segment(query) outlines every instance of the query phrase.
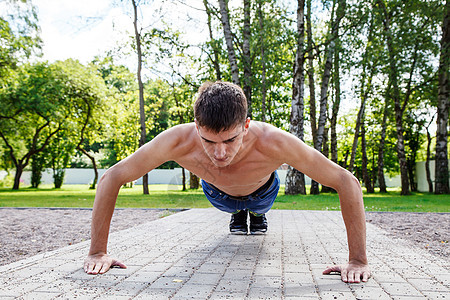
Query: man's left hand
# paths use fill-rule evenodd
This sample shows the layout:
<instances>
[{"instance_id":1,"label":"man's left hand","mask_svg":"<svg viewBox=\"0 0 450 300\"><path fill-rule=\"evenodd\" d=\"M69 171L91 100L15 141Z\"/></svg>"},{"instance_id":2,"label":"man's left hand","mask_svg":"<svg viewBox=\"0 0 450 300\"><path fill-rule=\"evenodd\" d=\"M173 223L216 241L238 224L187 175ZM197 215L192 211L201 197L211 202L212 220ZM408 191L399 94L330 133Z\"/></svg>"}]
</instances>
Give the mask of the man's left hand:
<instances>
[{"instance_id":1,"label":"man's left hand","mask_svg":"<svg viewBox=\"0 0 450 300\"><path fill-rule=\"evenodd\" d=\"M343 265L328 266L326 270L323 271L323 274L329 274L333 272L337 272L341 274L341 278L343 282L354 283L359 283L362 279L362 282L367 282L369 277L371 276L370 270L368 264L354 263L350 262L350 263Z\"/></svg>"}]
</instances>

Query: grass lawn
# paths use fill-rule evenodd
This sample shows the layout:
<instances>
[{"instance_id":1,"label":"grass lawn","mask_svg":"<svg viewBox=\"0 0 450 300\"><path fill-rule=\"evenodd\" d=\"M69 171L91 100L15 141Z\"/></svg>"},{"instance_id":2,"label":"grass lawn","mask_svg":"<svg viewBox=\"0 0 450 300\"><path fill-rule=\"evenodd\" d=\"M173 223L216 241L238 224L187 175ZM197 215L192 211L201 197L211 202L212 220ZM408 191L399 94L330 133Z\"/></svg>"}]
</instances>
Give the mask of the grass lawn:
<instances>
[{"instance_id":1,"label":"grass lawn","mask_svg":"<svg viewBox=\"0 0 450 300\"><path fill-rule=\"evenodd\" d=\"M92 207L95 194L95 190L89 190L87 185L64 185L60 190L54 189L50 186L43 186L38 189L24 187L17 191L3 188L0 189L0 207ZM150 195L142 195L142 185L131 188L124 188L120 191L116 207L129 208L205 208L211 206L201 189L195 190L181 191L181 186L167 185L149 185ZM364 194L365 207L367 211L394 211L417 212L450 212L450 195L436 195L428 193L414 193L409 196L400 196L400 189L390 189L388 194ZM340 210L339 201L337 194L326 193L318 195L300 195L292 196L284 195L284 187L282 186L278 197L272 209L322 210Z\"/></svg>"}]
</instances>

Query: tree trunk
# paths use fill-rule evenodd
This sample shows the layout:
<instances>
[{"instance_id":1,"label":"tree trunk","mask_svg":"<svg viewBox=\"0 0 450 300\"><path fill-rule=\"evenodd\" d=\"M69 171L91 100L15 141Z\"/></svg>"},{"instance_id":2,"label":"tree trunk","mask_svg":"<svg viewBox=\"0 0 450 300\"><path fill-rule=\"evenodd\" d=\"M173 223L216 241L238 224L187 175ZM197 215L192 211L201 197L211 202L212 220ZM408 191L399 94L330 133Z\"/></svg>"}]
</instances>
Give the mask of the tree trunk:
<instances>
[{"instance_id":1,"label":"tree trunk","mask_svg":"<svg viewBox=\"0 0 450 300\"><path fill-rule=\"evenodd\" d=\"M365 52L362 59L362 73L360 93L361 99L360 109L359 109L355 126L354 138L353 140L351 154L350 158L350 162L347 169L351 172L353 171L356 154L358 143L360 129L364 121L365 117L365 113L366 101L370 92L373 75L376 63L372 61L372 65L370 69L368 78L368 82L366 82L367 74L367 68L370 63L368 58L369 54L369 47L372 43L373 35L373 22L371 19L369 30L368 38L366 47Z\"/></svg>"},{"instance_id":2,"label":"tree trunk","mask_svg":"<svg viewBox=\"0 0 450 300\"><path fill-rule=\"evenodd\" d=\"M306 28L307 32L308 65L307 72L309 85L310 99L309 106L311 129L313 140L313 145L316 145L317 139L316 109L315 92L314 66L313 63L314 61L312 33L311 8L311 0L307 0L307 12L306 16L307 24Z\"/></svg>"},{"instance_id":3,"label":"tree trunk","mask_svg":"<svg viewBox=\"0 0 450 300\"><path fill-rule=\"evenodd\" d=\"M335 97L332 108L332 115L330 123L330 132L331 130L330 142L331 160L336 163L338 163L338 158L337 137L336 128L338 115L340 106L340 69L339 71L340 65L340 43L339 38L336 41L336 48L334 62L334 70L333 79L335 91ZM336 35L339 36L339 30Z\"/></svg>"},{"instance_id":4,"label":"tree trunk","mask_svg":"<svg viewBox=\"0 0 450 300\"><path fill-rule=\"evenodd\" d=\"M137 77L139 89L140 123L140 127L141 131L140 132L139 147L142 147L146 142L146 134L145 115L144 96L143 85L141 76L142 64L141 39L139 29L138 31L137 16L137 6L135 0L132 0L132 2L134 13L134 21L133 21L135 33L136 45L137 54L138 58L138 62ZM143 194L149 194L148 185L148 174L143 175Z\"/></svg>"},{"instance_id":5,"label":"tree trunk","mask_svg":"<svg viewBox=\"0 0 450 300\"><path fill-rule=\"evenodd\" d=\"M388 96L385 100L384 112L383 113L383 118L381 126L381 131L379 144L378 151L378 176L379 188L381 193L387 193L386 182L385 183L384 170L384 149L386 136L387 122L387 118L389 111L389 100L388 102L389 97ZM388 87L388 91L390 89L389 85Z\"/></svg>"},{"instance_id":6,"label":"tree trunk","mask_svg":"<svg viewBox=\"0 0 450 300\"><path fill-rule=\"evenodd\" d=\"M448 134L447 129L449 118L449 80L450 50L450 0L447 0L444 15L442 28L443 34L441 41L441 51L439 69L439 89L437 111L436 151L435 166L435 194L446 194L450 193L449 182L448 154L447 150Z\"/></svg>"},{"instance_id":7,"label":"tree trunk","mask_svg":"<svg viewBox=\"0 0 450 300\"><path fill-rule=\"evenodd\" d=\"M409 182L410 186L412 192L417 192L417 184L415 180L415 169L416 163L415 158L410 158L412 159L407 159L408 173Z\"/></svg>"},{"instance_id":8,"label":"tree trunk","mask_svg":"<svg viewBox=\"0 0 450 300\"><path fill-rule=\"evenodd\" d=\"M190 172L190 189L198 189L199 187L199 177L194 174L195 173Z\"/></svg>"},{"instance_id":9,"label":"tree trunk","mask_svg":"<svg viewBox=\"0 0 450 300\"><path fill-rule=\"evenodd\" d=\"M18 190L20 185L20 179L23 172L23 168L24 168L21 163L17 164L16 165L16 170L14 179L13 190Z\"/></svg>"},{"instance_id":10,"label":"tree trunk","mask_svg":"<svg viewBox=\"0 0 450 300\"><path fill-rule=\"evenodd\" d=\"M212 19L211 14L211 10L209 7L208 2L207 0L203 0L203 1L207 15L207 22L209 33L212 50L213 50L214 58L211 58L216 74L216 80L219 81L221 80L221 73L219 61L219 53L217 43L213 37L212 27L211 20Z\"/></svg>"},{"instance_id":11,"label":"tree trunk","mask_svg":"<svg viewBox=\"0 0 450 300\"><path fill-rule=\"evenodd\" d=\"M261 108L261 121L264 122L266 121L266 99L267 95L266 78L266 70L264 36L265 36L264 23L264 19L262 9L262 1L260 0L257 4L257 11L259 22L259 41L260 45L261 65L262 72L261 81L261 103L262 101Z\"/></svg>"},{"instance_id":12,"label":"tree trunk","mask_svg":"<svg viewBox=\"0 0 450 300\"><path fill-rule=\"evenodd\" d=\"M186 179L185 168L182 167L182 190L185 191L186 191Z\"/></svg>"},{"instance_id":13,"label":"tree trunk","mask_svg":"<svg viewBox=\"0 0 450 300\"><path fill-rule=\"evenodd\" d=\"M362 173L363 181L366 188L367 193L372 193L374 192L367 166L368 164L367 152L366 148L367 142L366 144L365 127L364 122L362 122L361 127L361 141L362 161L361 169Z\"/></svg>"},{"instance_id":14,"label":"tree trunk","mask_svg":"<svg viewBox=\"0 0 450 300\"><path fill-rule=\"evenodd\" d=\"M252 117L252 81L251 83L252 76L251 63L252 65L251 59L250 46L251 30L250 26L251 18L250 14L251 10L251 4L250 0L244 0L244 13L243 36L243 61L244 65L243 89L245 95L247 99L248 107L248 117Z\"/></svg>"},{"instance_id":15,"label":"tree trunk","mask_svg":"<svg viewBox=\"0 0 450 300\"><path fill-rule=\"evenodd\" d=\"M220 11L221 15L221 20L223 27L224 32L224 36L226 41L228 55L228 59L230 64L232 78L233 84L240 85L239 75L239 71L235 52L233 44L233 39L229 21L228 4L226 0L219 0Z\"/></svg>"},{"instance_id":16,"label":"tree trunk","mask_svg":"<svg viewBox=\"0 0 450 300\"><path fill-rule=\"evenodd\" d=\"M328 158L329 158L330 152L329 140L328 135L329 127L325 128L324 135L322 151L324 156ZM335 190L333 188L323 185L322 186L321 192L324 193L328 193L335 192Z\"/></svg>"},{"instance_id":17,"label":"tree trunk","mask_svg":"<svg viewBox=\"0 0 450 300\"><path fill-rule=\"evenodd\" d=\"M304 58L304 8L305 4L304 0L298 0L297 15L297 25L298 35L296 57L294 64L294 71L293 88L291 112L290 127L290 133L303 140L304 136ZM286 178L285 190L285 194L306 194L304 174L289 166Z\"/></svg>"},{"instance_id":18,"label":"tree trunk","mask_svg":"<svg viewBox=\"0 0 450 300\"><path fill-rule=\"evenodd\" d=\"M320 99L320 111L317 130L317 137L315 145L314 144L316 150L321 151L322 148L323 138L327 116L328 89L330 80L335 48L335 40L337 37L337 30L339 26L340 21L344 15L345 1L339 0L339 7L336 13L336 17L334 17L334 13L332 13L332 24L331 33L329 37L330 41L328 46L328 50L326 56L324 68L322 79ZM310 194L319 194L319 184L312 180Z\"/></svg>"},{"instance_id":19,"label":"tree trunk","mask_svg":"<svg viewBox=\"0 0 450 300\"><path fill-rule=\"evenodd\" d=\"M402 106L400 96L400 88L398 84L398 72L396 62L396 55L395 57L390 24L390 17L386 9L384 2L380 0L377 1L384 14L384 33L388 50L390 71L389 72L389 80L393 90L392 97L394 101L394 107L397 135L397 151L400 168L401 178L401 195L409 195L409 185L408 170L405 152L405 147L403 131L403 122L402 118L406 102L406 100Z\"/></svg>"},{"instance_id":20,"label":"tree trunk","mask_svg":"<svg viewBox=\"0 0 450 300\"><path fill-rule=\"evenodd\" d=\"M434 117L434 115L432 119L426 128L427 136L427 144L426 161L425 163L426 177L428 185L428 189L430 193L433 193L433 183L431 179L430 165L431 149L431 145L432 139L431 135L429 131L429 128L432 122L433 122Z\"/></svg>"},{"instance_id":21,"label":"tree trunk","mask_svg":"<svg viewBox=\"0 0 450 300\"><path fill-rule=\"evenodd\" d=\"M95 189L96 187L96 183L98 182L98 178L99 176L97 167L95 159L95 157L90 155L86 150L81 148L82 147L77 147L77 151L78 149L80 151L90 159L93 165L94 173L94 179L90 187L90 189Z\"/></svg>"}]
</instances>

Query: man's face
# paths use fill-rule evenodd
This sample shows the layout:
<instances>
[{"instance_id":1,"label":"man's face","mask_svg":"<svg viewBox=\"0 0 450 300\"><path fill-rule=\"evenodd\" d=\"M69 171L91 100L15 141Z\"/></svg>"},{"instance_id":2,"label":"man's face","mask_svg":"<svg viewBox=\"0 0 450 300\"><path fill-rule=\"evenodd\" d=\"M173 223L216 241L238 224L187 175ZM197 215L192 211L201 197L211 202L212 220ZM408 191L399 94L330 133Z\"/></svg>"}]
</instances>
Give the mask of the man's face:
<instances>
[{"instance_id":1,"label":"man's face","mask_svg":"<svg viewBox=\"0 0 450 300\"><path fill-rule=\"evenodd\" d=\"M248 131L250 119L247 119L244 125L240 124L231 129L217 133L209 130L205 127L199 126L197 124L197 131L206 154L207 154L215 166L220 167L225 167L229 165L235 157L243 144L243 139Z\"/></svg>"}]
</instances>

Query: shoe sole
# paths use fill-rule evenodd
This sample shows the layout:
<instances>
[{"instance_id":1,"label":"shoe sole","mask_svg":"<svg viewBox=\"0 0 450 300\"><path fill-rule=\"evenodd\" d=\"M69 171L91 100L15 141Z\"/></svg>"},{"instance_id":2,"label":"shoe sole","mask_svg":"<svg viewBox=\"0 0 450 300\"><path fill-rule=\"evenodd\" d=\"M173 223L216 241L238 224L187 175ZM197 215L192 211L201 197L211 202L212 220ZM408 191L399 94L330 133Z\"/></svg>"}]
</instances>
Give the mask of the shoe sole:
<instances>
[{"instance_id":1,"label":"shoe sole","mask_svg":"<svg viewBox=\"0 0 450 300\"><path fill-rule=\"evenodd\" d=\"M266 230L250 231L250 234L253 235L261 235L266 233L267 232L267 228Z\"/></svg>"},{"instance_id":2,"label":"shoe sole","mask_svg":"<svg viewBox=\"0 0 450 300\"><path fill-rule=\"evenodd\" d=\"M230 231L231 234L236 235L246 235L249 233L246 231Z\"/></svg>"}]
</instances>

